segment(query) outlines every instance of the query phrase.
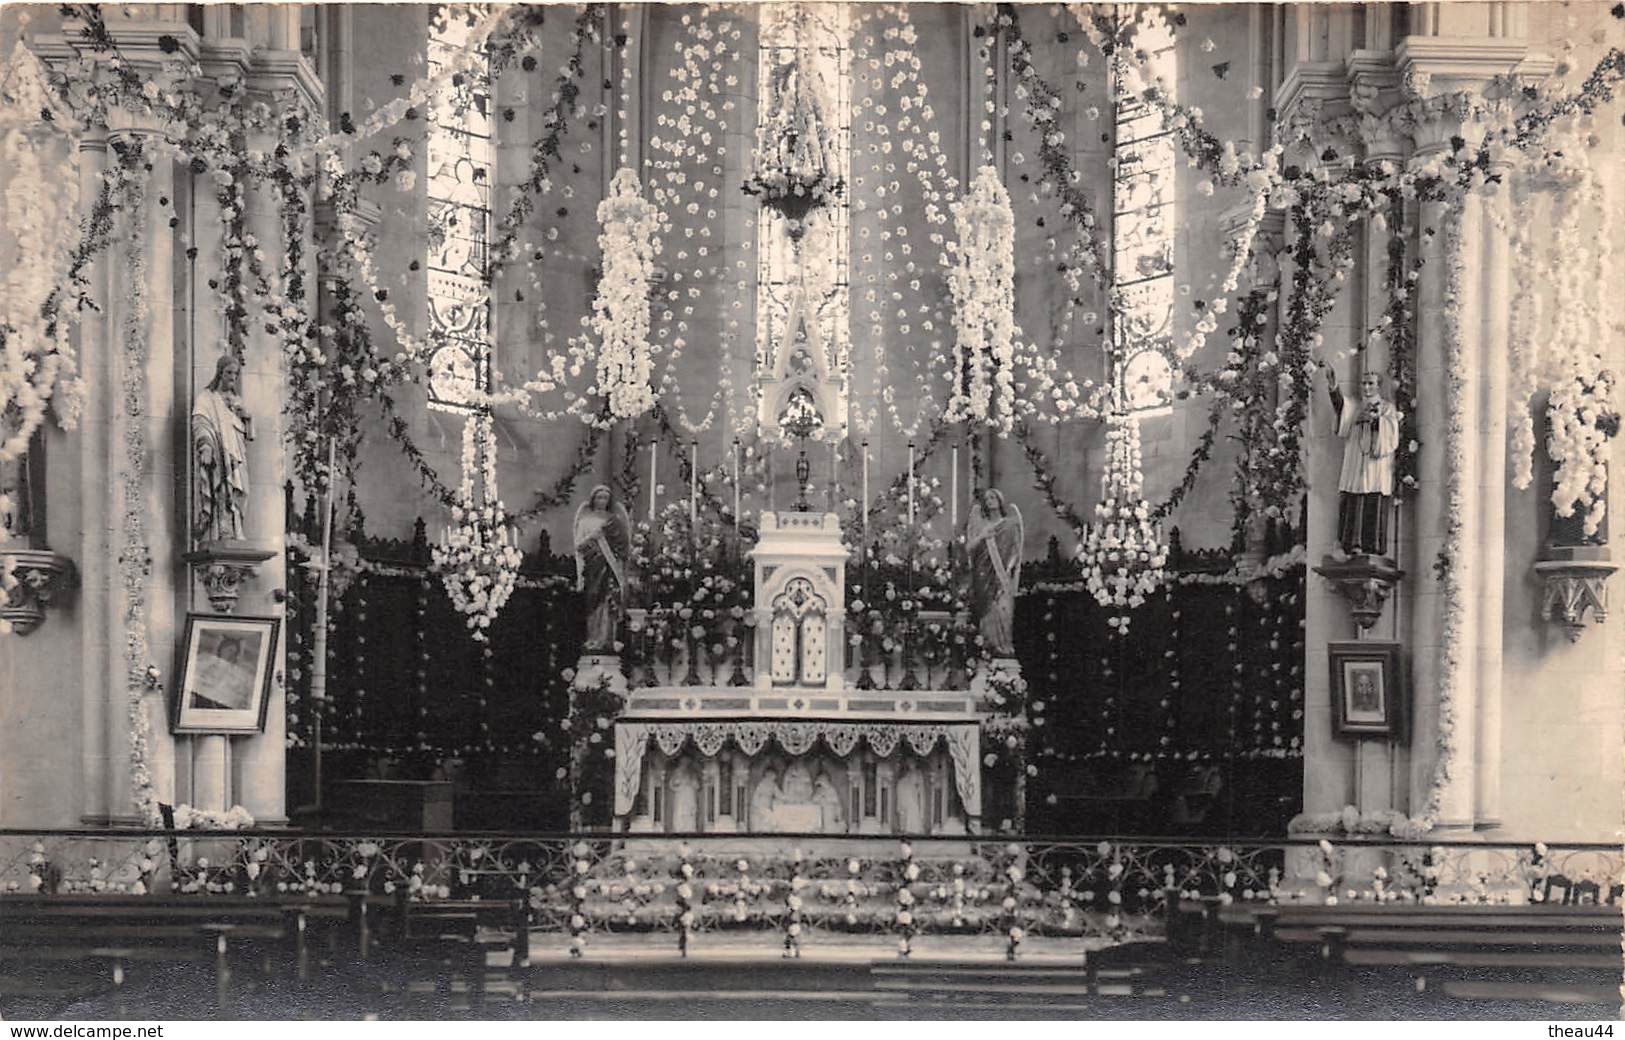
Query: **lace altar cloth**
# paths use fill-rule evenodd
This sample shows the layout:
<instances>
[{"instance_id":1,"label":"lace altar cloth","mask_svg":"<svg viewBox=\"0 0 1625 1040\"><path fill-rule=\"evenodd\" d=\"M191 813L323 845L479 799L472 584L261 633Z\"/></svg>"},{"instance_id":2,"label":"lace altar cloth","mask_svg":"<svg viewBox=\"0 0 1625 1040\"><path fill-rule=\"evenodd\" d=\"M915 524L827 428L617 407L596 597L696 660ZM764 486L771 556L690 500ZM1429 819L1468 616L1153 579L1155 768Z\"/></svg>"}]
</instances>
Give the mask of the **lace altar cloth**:
<instances>
[{"instance_id":1,"label":"lace altar cloth","mask_svg":"<svg viewBox=\"0 0 1625 1040\"><path fill-rule=\"evenodd\" d=\"M721 721L699 720L664 722L620 721L615 726L616 777L615 815L629 816L641 785L645 752L651 740L668 756L676 756L689 741L706 757L714 756L730 741L749 757L758 754L771 739L792 756L804 755L820 738L836 754L845 759L862 739L878 757L888 757L905 740L916 755L928 756L939 740L945 742L952 760L955 785L966 814L975 818L981 814L979 724L861 722L782 720Z\"/></svg>"}]
</instances>

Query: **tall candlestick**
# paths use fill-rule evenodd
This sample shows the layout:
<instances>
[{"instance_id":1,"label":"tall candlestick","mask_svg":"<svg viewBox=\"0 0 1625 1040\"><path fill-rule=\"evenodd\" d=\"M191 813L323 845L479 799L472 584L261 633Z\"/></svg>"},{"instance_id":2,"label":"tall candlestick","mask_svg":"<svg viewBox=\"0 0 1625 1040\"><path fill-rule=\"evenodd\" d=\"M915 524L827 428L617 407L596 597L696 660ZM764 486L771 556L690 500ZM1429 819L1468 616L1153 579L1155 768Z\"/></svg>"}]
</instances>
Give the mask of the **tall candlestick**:
<instances>
[{"instance_id":1,"label":"tall candlestick","mask_svg":"<svg viewBox=\"0 0 1625 1040\"><path fill-rule=\"evenodd\" d=\"M656 515L657 481L657 453L658 441L651 441L650 448L649 508L649 522L653 523Z\"/></svg>"},{"instance_id":2,"label":"tall candlestick","mask_svg":"<svg viewBox=\"0 0 1625 1040\"><path fill-rule=\"evenodd\" d=\"M741 518L741 447L740 440L736 437L733 445L734 451L733 466L734 490L734 523L737 528Z\"/></svg>"},{"instance_id":3,"label":"tall candlestick","mask_svg":"<svg viewBox=\"0 0 1625 1040\"><path fill-rule=\"evenodd\" d=\"M952 446L950 503L951 529L957 529L957 508L959 448L956 444Z\"/></svg>"},{"instance_id":4,"label":"tall candlestick","mask_svg":"<svg viewBox=\"0 0 1625 1040\"><path fill-rule=\"evenodd\" d=\"M698 443L696 439L691 442L690 476L691 480L690 511L691 530L695 530L697 523L698 479L697 460L697 451Z\"/></svg>"},{"instance_id":5,"label":"tall candlestick","mask_svg":"<svg viewBox=\"0 0 1625 1040\"><path fill-rule=\"evenodd\" d=\"M908 444L908 464L907 487L908 522L912 526L915 521L915 446L912 440Z\"/></svg>"},{"instance_id":6,"label":"tall candlestick","mask_svg":"<svg viewBox=\"0 0 1625 1040\"><path fill-rule=\"evenodd\" d=\"M867 542L869 491L869 460L868 443L865 438L861 443L862 461L862 497L861 510L862 526L866 544Z\"/></svg>"}]
</instances>

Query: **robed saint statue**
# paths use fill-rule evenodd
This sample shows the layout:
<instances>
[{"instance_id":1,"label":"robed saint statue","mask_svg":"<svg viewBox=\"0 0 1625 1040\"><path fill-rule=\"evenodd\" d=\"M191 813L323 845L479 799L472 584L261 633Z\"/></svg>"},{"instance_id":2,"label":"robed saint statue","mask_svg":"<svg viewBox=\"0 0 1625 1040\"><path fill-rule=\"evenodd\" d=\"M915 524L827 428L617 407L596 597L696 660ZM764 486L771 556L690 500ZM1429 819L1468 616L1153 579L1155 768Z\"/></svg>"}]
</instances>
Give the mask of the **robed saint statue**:
<instances>
[{"instance_id":1,"label":"robed saint statue","mask_svg":"<svg viewBox=\"0 0 1625 1040\"><path fill-rule=\"evenodd\" d=\"M191 414L191 438L194 462L192 526L195 539L200 542L240 541L245 537L245 517L248 499L247 443L253 439L252 421L241 400L241 362L229 351L219 359L214 377L196 397Z\"/></svg>"},{"instance_id":2,"label":"robed saint statue","mask_svg":"<svg viewBox=\"0 0 1625 1040\"><path fill-rule=\"evenodd\" d=\"M966 543L972 573L972 606L985 651L993 657L1013 657L1013 617L1015 597L1019 582L1024 540L1024 524L1019 510L996 489L989 488L982 493L967 522Z\"/></svg>"},{"instance_id":3,"label":"robed saint statue","mask_svg":"<svg viewBox=\"0 0 1625 1040\"><path fill-rule=\"evenodd\" d=\"M624 604L630 544L631 524L624 507L614 501L609 486L597 485L575 515L573 544L577 570L576 590L584 594L586 613L586 638L584 650L588 653L614 653Z\"/></svg>"},{"instance_id":4,"label":"robed saint statue","mask_svg":"<svg viewBox=\"0 0 1625 1040\"><path fill-rule=\"evenodd\" d=\"M1338 386L1335 370L1322 359L1321 366L1326 376L1328 392L1337 420L1337 432L1345 444L1339 479L1338 545L1345 554L1387 556L1390 500L1394 492L1395 459L1400 433L1400 414L1393 404L1381 396L1381 375L1369 370L1360 379L1361 393L1359 399L1346 399Z\"/></svg>"}]
</instances>

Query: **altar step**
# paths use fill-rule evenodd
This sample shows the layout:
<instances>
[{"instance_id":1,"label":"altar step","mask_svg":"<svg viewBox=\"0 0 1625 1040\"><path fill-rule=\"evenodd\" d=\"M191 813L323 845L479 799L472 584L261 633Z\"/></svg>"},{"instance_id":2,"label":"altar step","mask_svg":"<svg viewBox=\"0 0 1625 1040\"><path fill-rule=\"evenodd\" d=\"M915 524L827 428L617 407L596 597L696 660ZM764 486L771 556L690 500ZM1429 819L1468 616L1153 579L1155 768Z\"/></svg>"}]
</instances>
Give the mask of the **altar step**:
<instances>
[{"instance_id":1,"label":"altar step","mask_svg":"<svg viewBox=\"0 0 1625 1040\"><path fill-rule=\"evenodd\" d=\"M1178 1015L1191 998L1177 991L1156 963L1111 965L1006 962L940 958L899 960L749 959L707 958L551 963L532 975L530 993L533 1016L566 1018L633 1017L730 1018L835 1018L1052 1017L1056 1016L1131 1017L1159 1014Z\"/></svg>"}]
</instances>

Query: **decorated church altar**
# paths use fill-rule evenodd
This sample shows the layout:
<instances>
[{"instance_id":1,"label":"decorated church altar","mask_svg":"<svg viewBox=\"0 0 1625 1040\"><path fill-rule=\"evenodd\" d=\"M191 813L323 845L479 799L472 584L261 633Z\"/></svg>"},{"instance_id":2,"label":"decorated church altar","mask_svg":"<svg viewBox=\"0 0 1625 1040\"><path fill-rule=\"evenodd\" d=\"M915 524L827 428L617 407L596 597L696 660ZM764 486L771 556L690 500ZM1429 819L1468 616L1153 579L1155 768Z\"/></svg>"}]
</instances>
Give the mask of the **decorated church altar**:
<instances>
[{"instance_id":1,"label":"decorated church altar","mask_svg":"<svg viewBox=\"0 0 1625 1040\"><path fill-rule=\"evenodd\" d=\"M845 594L846 550L835 513L765 513L758 543L752 551L754 602L750 613L756 667L754 681L695 686L650 685L631 688L615 727L615 816L618 827L633 832L883 834L947 834L977 832L982 811L978 700L970 690L877 689L856 669L848 682Z\"/></svg>"}]
</instances>

